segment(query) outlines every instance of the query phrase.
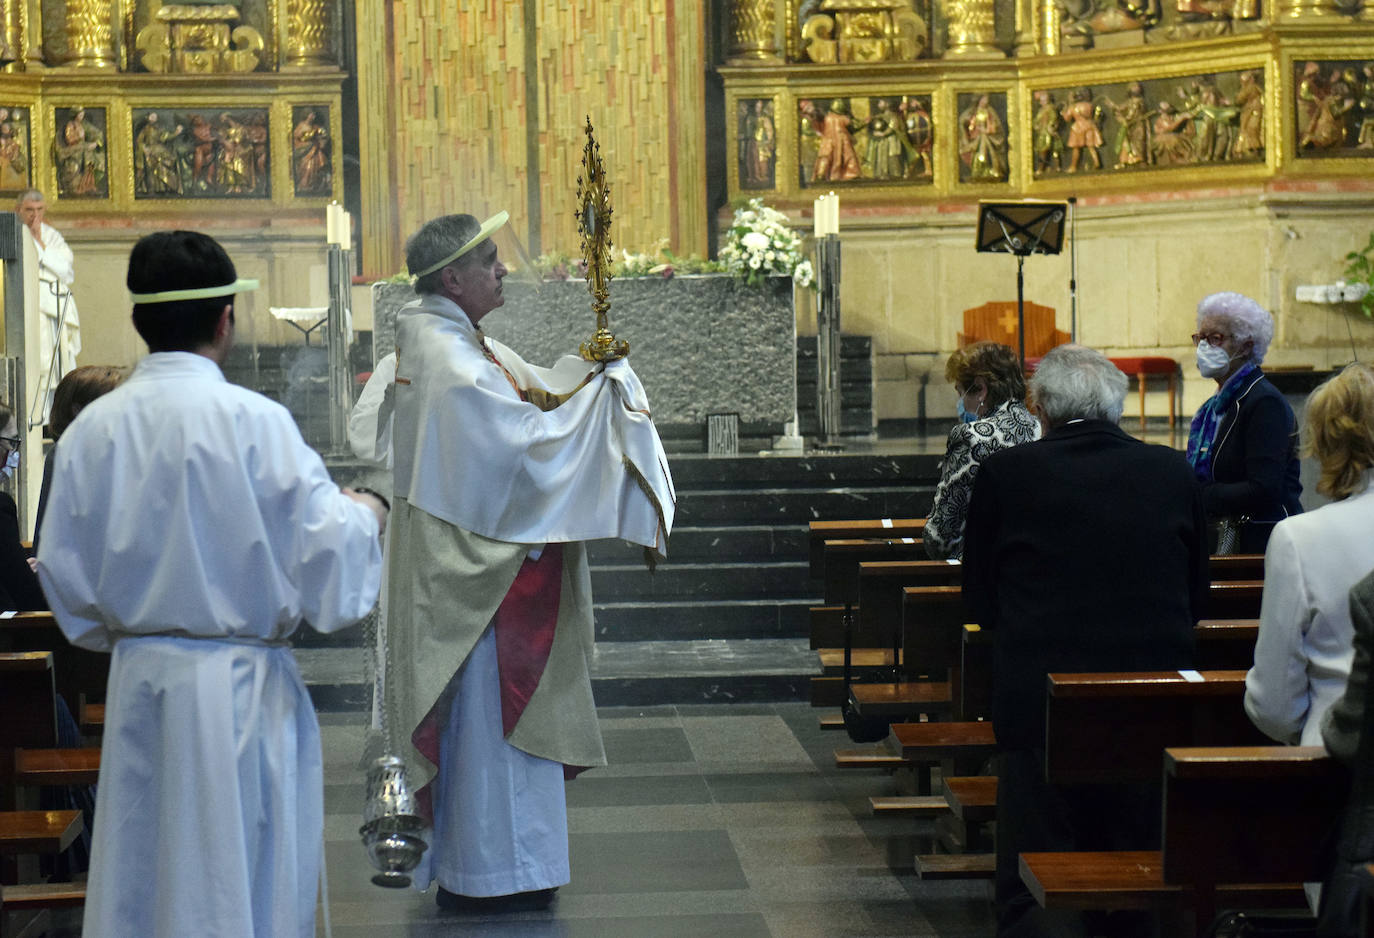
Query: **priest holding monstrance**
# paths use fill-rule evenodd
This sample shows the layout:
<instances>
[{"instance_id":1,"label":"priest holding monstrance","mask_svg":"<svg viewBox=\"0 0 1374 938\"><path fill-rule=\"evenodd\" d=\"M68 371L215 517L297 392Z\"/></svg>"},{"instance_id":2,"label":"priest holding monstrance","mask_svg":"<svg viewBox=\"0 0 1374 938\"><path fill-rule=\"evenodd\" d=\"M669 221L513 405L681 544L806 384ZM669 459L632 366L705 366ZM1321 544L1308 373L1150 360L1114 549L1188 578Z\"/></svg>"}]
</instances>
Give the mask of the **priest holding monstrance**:
<instances>
[{"instance_id":1,"label":"priest holding monstrance","mask_svg":"<svg viewBox=\"0 0 1374 938\"><path fill-rule=\"evenodd\" d=\"M567 356L548 369L531 365L479 328L484 315L503 304L502 281L507 272L493 237L509 220L502 211L483 222L470 215L446 215L427 222L405 245L419 299L397 314L397 374L393 388L395 497L391 525L384 717L419 794L420 814L432 818L430 845L413 877L419 889L438 879L441 908L481 912L545 908L570 877L564 779L605 761L587 666L593 649L592 597L583 541L620 537L663 556L675 506L672 484L642 384L604 327L579 357ZM603 328L610 211L603 182L593 187L596 197L580 217L595 277L589 277Z\"/></svg>"}]
</instances>

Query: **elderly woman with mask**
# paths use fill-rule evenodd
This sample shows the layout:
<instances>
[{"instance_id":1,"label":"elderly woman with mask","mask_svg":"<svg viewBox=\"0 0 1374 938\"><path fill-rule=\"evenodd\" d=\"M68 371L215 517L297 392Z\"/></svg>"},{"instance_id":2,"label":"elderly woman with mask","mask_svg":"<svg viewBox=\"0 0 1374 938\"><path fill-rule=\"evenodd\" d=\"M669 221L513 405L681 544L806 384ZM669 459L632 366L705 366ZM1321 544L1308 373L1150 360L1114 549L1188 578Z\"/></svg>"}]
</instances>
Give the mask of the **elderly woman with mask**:
<instances>
[{"instance_id":1,"label":"elderly woman with mask","mask_svg":"<svg viewBox=\"0 0 1374 938\"><path fill-rule=\"evenodd\" d=\"M1020 363L1011 347L984 340L955 351L947 361L945 377L954 386L959 421L950 432L941 475L923 535L926 551L932 559L958 559L963 553L964 529L969 499L981 461L993 452L1040 438L1040 422L1025 408L1026 384Z\"/></svg>"},{"instance_id":2,"label":"elderly woman with mask","mask_svg":"<svg viewBox=\"0 0 1374 938\"><path fill-rule=\"evenodd\" d=\"M1263 553L1274 523L1302 511L1294 413L1280 392L1266 379L1260 367L1273 335L1273 317L1253 300L1238 293L1224 292L1206 296L1197 307L1197 332L1193 337L1200 374L1216 381L1219 391L1202 405L1192 421L1186 454L1203 486L1204 506L1210 519L1222 523L1217 553Z\"/></svg>"}]
</instances>

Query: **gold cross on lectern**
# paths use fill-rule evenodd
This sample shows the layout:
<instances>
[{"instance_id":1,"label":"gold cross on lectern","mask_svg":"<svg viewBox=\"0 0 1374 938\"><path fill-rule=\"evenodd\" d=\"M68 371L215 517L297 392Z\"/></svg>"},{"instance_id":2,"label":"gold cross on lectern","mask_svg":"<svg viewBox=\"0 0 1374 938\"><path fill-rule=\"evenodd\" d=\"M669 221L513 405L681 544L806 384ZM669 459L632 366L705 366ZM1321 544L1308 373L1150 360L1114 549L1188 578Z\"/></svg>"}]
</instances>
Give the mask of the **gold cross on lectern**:
<instances>
[{"instance_id":1,"label":"gold cross on lectern","mask_svg":"<svg viewBox=\"0 0 1374 938\"><path fill-rule=\"evenodd\" d=\"M1008 336L1016 336L1018 319L1014 311L1008 310L1003 316L999 317L998 322Z\"/></svg>"}]
</instances>

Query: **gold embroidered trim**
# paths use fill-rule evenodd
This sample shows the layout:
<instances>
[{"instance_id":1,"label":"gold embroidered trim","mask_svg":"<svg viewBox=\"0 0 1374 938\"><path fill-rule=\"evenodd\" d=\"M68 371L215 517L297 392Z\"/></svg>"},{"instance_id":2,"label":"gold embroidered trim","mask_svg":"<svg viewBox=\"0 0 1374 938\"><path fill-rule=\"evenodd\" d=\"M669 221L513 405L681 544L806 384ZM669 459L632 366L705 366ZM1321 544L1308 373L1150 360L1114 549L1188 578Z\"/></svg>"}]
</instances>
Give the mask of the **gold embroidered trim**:
<instances>
[{"instance_id":1,"label":"gold embroidered trim","mask_svg":"<svg viewBox=\"0 0 1374 938\"><path fill-rule=\"evenodd\" d=\"M654 508L658 520L659 530L663 533L665 550L659 553L666 553L668 534L665 517L662 506L646 479L641 472L626 455L622 454L622 464L627 472L650 501ZM654 551L645 546L644 551L645 563L651 573L655 571L658 558Z\"/></svg>"}]
</instances>

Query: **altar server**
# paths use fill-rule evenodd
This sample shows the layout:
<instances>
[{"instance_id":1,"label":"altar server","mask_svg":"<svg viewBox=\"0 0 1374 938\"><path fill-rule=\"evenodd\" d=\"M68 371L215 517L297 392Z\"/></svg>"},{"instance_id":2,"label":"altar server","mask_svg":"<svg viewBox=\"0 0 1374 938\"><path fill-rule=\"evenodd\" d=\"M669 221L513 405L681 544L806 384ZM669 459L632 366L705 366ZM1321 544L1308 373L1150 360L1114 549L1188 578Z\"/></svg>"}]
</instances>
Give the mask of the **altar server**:
<instances>
[{"instance_id":1,"label":"altar server","mask_svg":"<svg viewBox=\"0 0 1374 938\"><path fill-rule=\"evenodd\" d=\"M570 878L564 776L605 762L588 672L593 640L590 583L583 540L621 537L664 555L674 509L673 487L642 385L626 359L602 365L567 356L550 369L535 367L480 331L479 321L502 303L505 270L491 235L509 219L503 211L482 224L471 215L448 215L429 221L406 243L407 262L421 298L398 314L393 436L395 496L390 545L388 642L392 664L385 681L388 722L433 818L431 845L414 877L419 889L438 879L440 907L486 911L543 908Z\"/></svg>"},{"instance_id":2,"label":"altar server","mask_svg":"<svg viewBox=\"0 0 1374 938\"><path fill-rule=\"evenodd\" d=\"M284 407L226 381L220 369L234 339L233 295L258 285L239 278L222 246L201 233L171 230L146 236L132 249L127 276L135 326L151 351L121 386L87 406L62 436L43 531L37 570L60 626L74 645L112 652L93 851L83 930L85 938L220 938L312 936L323 843L322 759L317 719L287 642L302 621L325 633L355 622L373 607L382 570L378 534L386 512L378 497L338 489Z\"/></svg>"}]
</instances>

